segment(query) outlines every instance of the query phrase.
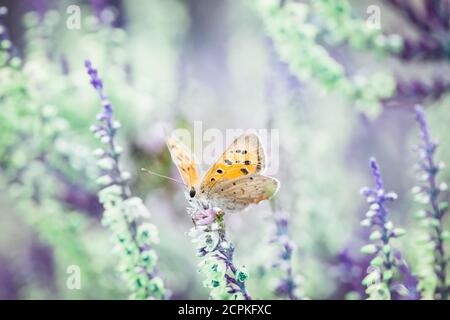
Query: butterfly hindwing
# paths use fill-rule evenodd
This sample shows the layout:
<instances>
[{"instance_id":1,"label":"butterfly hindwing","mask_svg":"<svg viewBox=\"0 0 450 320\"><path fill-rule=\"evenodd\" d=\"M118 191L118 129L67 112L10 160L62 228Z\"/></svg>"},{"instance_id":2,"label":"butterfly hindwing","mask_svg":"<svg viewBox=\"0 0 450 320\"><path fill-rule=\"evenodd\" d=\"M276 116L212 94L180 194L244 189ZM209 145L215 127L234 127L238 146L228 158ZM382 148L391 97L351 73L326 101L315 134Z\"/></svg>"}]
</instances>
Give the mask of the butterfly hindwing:
<instances>
[{"instance_id":1,"label":"butterfly hindwing","mask_svg":"<svg viewBox=\"0 0 450 320\"><path fill-rule=\"evenodd\" d=\"M172 160L176 166L181 176L184 183L189 187L196 186L199 181L199 172L197 166L193 157L190 151L180 142L174 138L170 137L167 140L167 145L171 155Z\"/></svg>"},{"instance_id":2,"label":"butterfly hindwing","mask_svg":"<svg viewBox=\"0 0 450 320\"><path fill-rule=\"evenodd\" d=\"M215 184L213 188L210 190L209 199L213 205L230 211L239 211L244 209L251 204L258 204L260 201L268 199L277 192L279 185L279 181L276 179L271 177L258 174L246 175L233 180L222 181Z\"/></svg>"},{"instance_id":3,"label":"butterfly hindwing","mask_svg":"<svg viewBox=\"0 0 450 320\"><path fill-rule=\"evenodd\" d=\"M250 175L261 172L265 167L265 157L264 150L258 136L253 133L248 134L244 134L235 139L218 160L208 171L203 178L200 188L200 192L203 194L208 194L213 187L218 183L222 181L227 181L236 179L240 177Z\"/></svg>"}]
</instances>

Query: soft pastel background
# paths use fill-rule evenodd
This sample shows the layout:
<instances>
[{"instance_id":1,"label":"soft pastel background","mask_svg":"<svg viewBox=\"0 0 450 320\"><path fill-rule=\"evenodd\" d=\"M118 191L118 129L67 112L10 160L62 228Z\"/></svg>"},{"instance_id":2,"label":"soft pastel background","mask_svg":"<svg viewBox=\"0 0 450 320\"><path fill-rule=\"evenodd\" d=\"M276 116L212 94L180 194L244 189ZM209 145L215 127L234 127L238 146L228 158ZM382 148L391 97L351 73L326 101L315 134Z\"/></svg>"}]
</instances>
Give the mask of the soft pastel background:
<instances>
[{"instance_id":1,"label":"soft pastel background","mask_svg":"<svg viewBox=\"0 0 450 320\"><path fill-rule=\"evenodd\" d=\"M367 232L358 225L368 208L358 189L373 183L368 166L368 157L377 156L388 189L398 192L399 198L391 207L391 219L409 233L398 242L414 272L418 261L416 238L418 225L413 215L417 208L410 190L415 185L414 165L417 155L411 150L419 135L412 108L418 101L425 106L433 137L440 143L437 158L450 164L450 103L448 94L449 53L411 56L403 48L403 53L379 52L363 44L358 48L329 37L323 21L313 18L308 24L317 27L317 43L344 68L346 77L370 78L374 73L388 77L374 85L377 89L387 85L388 94L377 100L376 112L365 112L364 103L350 97L320 79L320 68L303 79L279 55L279 47L269 37L259 12L259 1L221 0L48 1L42 0L0 1L10 11L4 21L19 56L23 58L26 83L36 105L46 106L43 112L51 118L57 113L62 136L50 143L39 140L39 135L28 138L10 135L7 123L0 123L1 190L0 195L0 299L52 299L127 298L127 291L115 269L116 265L108 230L101 226L102 209L97 200L96 163L90 153L99 145L89 129L101 107L85 73L84 60L89 58L99 70L121 126L118 139L126 151L121 163L132 175L132 191L143 199L160 234L158 265L174 298L199 299L209 296L198 272L195 248L186 234L192 223L185 210L186 204L181 186L140 172L141 167L178 178L164 142L163 124L190 129L194 121L202 120L203 128L278 129L280 136L280 169L275 176L282 182L277 201L290 218L290 237L296 245L293 258L294 272L303 276L305 294L313 299L366 298L361 283L368 261L358 250L367 240ZM269 203L262 203L246 212L227 217L228 234L236 246L236 261L249 269L248 289L255 298L272 298L273 277L270 270L273 245L269 244L273 222ZM365 20L367 7L375 2L380 7L382 32L420 41L423 36L391 1L351 1L352 16ZM44 151L45 164L51 169L43 172L41 165L29 171L40 183L18 188L11 186L16 168L30 164L29 151L39 145ZM82 290L66 289L66 268L74 263L82 269ZM82 10L81 30L66 29L67 6L78 3ZM55 192L58 196L32 202L35 188ZM14 120L27 131L31 127L25 110ZM422 1L405 1L419 12L425 12ZM14 85L13 80L2 74L0 86ZM12 111L17 105L5 106L0 100L0 113ZM445 168L439 180L450 182L450 171ZM337 29L333 33L341 33L343 39L355 30ZM319 65L322 57L318 55L306 63ZM448 41L450 33L445 28L438 33ZM371 84L361 88L370 96Z\"/></svg>"}]
</instances>

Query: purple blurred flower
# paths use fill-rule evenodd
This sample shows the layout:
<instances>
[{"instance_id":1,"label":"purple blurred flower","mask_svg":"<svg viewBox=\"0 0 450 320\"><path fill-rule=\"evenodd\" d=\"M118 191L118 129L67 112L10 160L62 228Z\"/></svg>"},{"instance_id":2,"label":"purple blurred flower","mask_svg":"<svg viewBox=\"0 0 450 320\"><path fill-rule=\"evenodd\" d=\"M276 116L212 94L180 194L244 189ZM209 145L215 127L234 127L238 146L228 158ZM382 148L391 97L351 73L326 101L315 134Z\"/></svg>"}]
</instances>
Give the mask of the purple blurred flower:
<instances>
[{"instance_id":1,"label":"purple blurred flower","mask_svg":"<svg viewBox=\"0 0 450 320\"><path fill-rule=\"evenodd\" d=\"M19 56L18 50L15 45L11 42L10 37L8 30L5 25L6 25L4 19L8 14L8 9L4 6L0 6L0 43L2 43L2 46L0 46L0 52L3 56L3 60L8 67L19 68L21 65L21 60Z\"/></svg>"},{"instance_id":2,"label":"purple blurred flower","mask_svg":"<svg viewBox=\"0 0 450 320\"><path fill-rule=\"evenodd\" d=\"M107 4L106 2L108 1L104 0L90 0L90 3L92 8L95 13L96 17L100 20L102 11L104 10Z\"/></svg>"},{"instance_id":3,"label":"purple blurred flower","mask_svg":"<svg viewBox=\"0 0 450 320\"><path fill-rule=\"evenodd\" d=\"M46 13L48 9L48 6L47 1L43 0L32 0L31 3L30 7L35 11L38 13L40 19L42 20Z\"/></svg>"},{"instance_id":4,"label":"purple blurred flower","mask_svg":"<svg viewBox=\"0 0 450 320\"><path fill-rule=\"evenodd\" d=\"M353 240L347 245L331 259L329 269L331 274L336 280L338 284L337 289L332 298L333 299L342 299L342 297L351 298L363 299L365 295L364 289L361 283L365 275L365 271L369 264L370 259L366 256L361 257L354 254L356 245L354 240Z\"/></svg>"},{"instance_id":5,"label":"purple blurred flower","mask_svg":"<svg viewBox=\"0 0 450 320\"><path fill-rule=\"evenodd\" d=\"M286 297L293 300L307 299L304 293L302 286L303 279L301 275L295 273L292 267L292 256L294 249L294 245L289 238L289 220L286 214L285 214L278 208L277 204L273 200L272 205L272 211L275 227L275 231L269 243L276 245L278 250L276 258L272 266L274 268L279 269L284 272L278 279L275 289L275 294L282 298Z\"/></svg>"}]
</instances>

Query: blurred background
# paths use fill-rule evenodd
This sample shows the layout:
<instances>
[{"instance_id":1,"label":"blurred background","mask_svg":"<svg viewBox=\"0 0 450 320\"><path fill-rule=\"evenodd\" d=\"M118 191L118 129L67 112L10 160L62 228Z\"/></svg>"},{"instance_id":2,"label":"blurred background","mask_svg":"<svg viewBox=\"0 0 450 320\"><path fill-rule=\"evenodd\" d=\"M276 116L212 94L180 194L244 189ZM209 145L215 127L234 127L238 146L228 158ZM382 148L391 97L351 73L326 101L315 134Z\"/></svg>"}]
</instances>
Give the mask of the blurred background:
<instances>
[{"instance_id":1,"label":"blurred background","mask_svg":"<svg viewBox=\"0 0 450 320\"><path fill-rule=\"evenodd\" d=\"M2 21L12 45L10 54L21 59L22 69L17 78L5 71L0 75L0 141L1 194L0 200L0 299L125 299L128 293L116 271L117 258L112 251L109 232L101 224L102 208L98 201L96 179L98 172L92 152L100 144L89 130L102 106L85 73L84 60L89 58L98 69L118 120L122 125L117 137L125 152L121 163L132 175L132 192L143 198L160 235L158 266L175 299L206 299L209 293L202 286L203 277L198 272L195 248L186 234L192 225L181 186L141 172L141 167L178 178L165 144L163 126L192 129L194 121L202 121L203 129L277 129L280 137L279 170L274 176L282 182L277 198L283 212L289 216L289 235L295 246L292 262L295 274L302 275L305 294L312 299L365 299L362 282L369 260L358 252L369 236L359 225L367 210L365 199L359 193L360 187L374 185L367 162L372 155L378 159L387 189L395 191L400 197L391 207L391 217L395 225L407 229L407 235L398 242L414 274L421 256L416 254L418 223L412 218L417 208L410 190L415 183L413 146L418 142L418 130L412 110L415 103L422 103L426 110L432 135L439 144L437 159L450 163L449 61L448 36L448 26L426 18L430 12L427 1L350 1L351 19L366 20L368 6L375 4L380 10L380 29L375 34L395 35L401 44L395 51L368 40L356 45L351 40L359 25L338 24L331 29L327 17L310 1L301 1L311 17L295 26L301 31L313 28L315 48L321 48L328 55L308 57L301 51L297 51L300 66L303 56L307 76L303 77L280 50L284 44L275 39L268 16L263 14L265 1L211 0L121 0L61 1L40 0L0 1L0 6L9 9ZM228 235L236 246L235 260L249 269L248 289L256 298L275 298L271 236L274 226L270 204L264 202L248 211L227 216ZM359 85L360 100L322 79L322 61L329 59L342 68L342 75ZM82 271L82 290L67 290L67 265L79 265ZM70 4L81 7L81 28L67 28ZM37 129L31 114L37 110L46 125ZM406 8L412 8L429 26L411 18ZM444 168L440 181L450 181L450 171ZM447 1L439 1L444 9L438 13L449 14Z\"/></svg>"}]
</instances>

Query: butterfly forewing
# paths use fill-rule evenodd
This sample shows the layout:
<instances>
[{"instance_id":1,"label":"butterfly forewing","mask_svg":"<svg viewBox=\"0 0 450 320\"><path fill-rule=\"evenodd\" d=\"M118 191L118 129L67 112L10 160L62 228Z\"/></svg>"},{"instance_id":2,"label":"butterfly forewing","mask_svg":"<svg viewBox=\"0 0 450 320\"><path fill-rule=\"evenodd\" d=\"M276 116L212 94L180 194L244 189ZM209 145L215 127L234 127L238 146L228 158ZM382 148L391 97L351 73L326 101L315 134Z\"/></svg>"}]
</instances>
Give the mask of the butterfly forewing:
<instances>
[{"instance_id":1,"label":"butterfly forewing","mask_svg":"<svg viewBox=\"0 0 450 320\"><path fill-rule=\"evenodd\" d=\"M167 140L167 145L171 155L172 160L176 166L181 176L184 183L189 187L196 186L199 181L199 172L197 166L193 157L190 151L180 142L174 138L170 137Z\"/></svg>"},{"instance_id":2,"label":"butterfly forewing","mask_svg":"<svg viewBox=\"0 0 450 320\"><path fill-rule=\"evenodd\" d=\"M263 148L258 136L252 133L250 134L244 134L235 139L218 160L208 171L203 178L200 188L200 192L203 194L209 194L211 189L219 182L233 180L245 176L261 172L265 167L265 156Z\"/></svg>"}]
</instances>

